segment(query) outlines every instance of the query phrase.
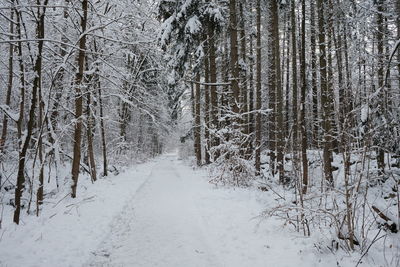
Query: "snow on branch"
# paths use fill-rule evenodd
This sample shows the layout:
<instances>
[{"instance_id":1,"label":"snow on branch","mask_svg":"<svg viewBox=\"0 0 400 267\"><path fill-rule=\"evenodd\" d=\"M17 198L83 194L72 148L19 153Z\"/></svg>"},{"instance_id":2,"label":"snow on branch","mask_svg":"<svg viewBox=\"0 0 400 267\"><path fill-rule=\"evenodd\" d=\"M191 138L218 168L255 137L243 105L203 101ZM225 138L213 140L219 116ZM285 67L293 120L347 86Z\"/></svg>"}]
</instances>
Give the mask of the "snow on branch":
<instances>
[{"instance_id":1,"label":"snow on branch","mask_svg":"<svg viewBox=\"0 0 400 267\"><path fill-rule=\"evenodd\" d=\"M0 110L5 113L5 115L15 122L17 122L19 119L19 115L18 113L13 111L9 106L5 105L0 105Z\"/></svg>"}]
</instances>

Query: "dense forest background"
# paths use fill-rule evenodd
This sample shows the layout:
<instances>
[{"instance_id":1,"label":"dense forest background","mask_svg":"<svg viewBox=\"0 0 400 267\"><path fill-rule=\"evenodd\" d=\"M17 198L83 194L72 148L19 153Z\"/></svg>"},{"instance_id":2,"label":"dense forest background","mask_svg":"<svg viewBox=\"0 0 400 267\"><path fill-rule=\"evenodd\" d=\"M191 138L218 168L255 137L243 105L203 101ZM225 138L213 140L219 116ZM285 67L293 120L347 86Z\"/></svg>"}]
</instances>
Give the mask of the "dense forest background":
<instances>
[{"instance_id":1,"label":"dense forest background","mask_svg":"<svg viewBox=\"0 0 400 267\"><path fill-rule=\"evenodd\" d=\"M264 216L278 216L307 237L327 226L333 229L331 249L358 250L364 253L383 236L397 232L400 221L399 191L400 173L400 0L252 0L162 0L158 1L110 0L4 0L0 5L0 129L0 197L2 209L13 209L13 222L19 224L21 216L39 215L47 198L66 190L72 198L76 197L80 176L93 182L112 173L117 174L121 166L134 164L156 156L173 147L178 147L182 158L195 158L194 164L208 169L213 184L237 187L251 187L276 193L279 202L274 209L266 210ZM373 225L379 228L377 236L372 230ZM0 221L10 220L1 214Z\"/></svg>"}]
</instances>

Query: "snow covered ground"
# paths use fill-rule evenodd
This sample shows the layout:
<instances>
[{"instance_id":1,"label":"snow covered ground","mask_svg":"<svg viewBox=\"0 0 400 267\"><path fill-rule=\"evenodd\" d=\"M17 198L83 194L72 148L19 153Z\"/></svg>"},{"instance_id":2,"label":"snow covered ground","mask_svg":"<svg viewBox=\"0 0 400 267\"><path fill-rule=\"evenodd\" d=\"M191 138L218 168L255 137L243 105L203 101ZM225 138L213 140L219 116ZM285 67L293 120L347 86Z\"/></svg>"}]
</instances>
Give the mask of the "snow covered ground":
<instances>
[{"instance_id":1,"label":"snow covered ground","mask_svg":"<svg viewBox=\"0 0 400 267\"><path fill-rule=\"evenodd\" d=\"M263 218L259 216L265 209L274 205L276 195L269 191L265 192L253 189L231 188L219 188L208 183L207 173L203 170L194 170L184 162L179 160L176 154L166 154L150 162L132 167L119 175L100 180L93 185L89 185L82 180L77 199L64 198L54 199L54 203L47 203L40 218L25 215L23 223L19 226L12 225L11 218L4 218L6 223L0 231L0 266L16 267L23 266L161 266L182 267L201 266L207 267L238 266L308 266L355 266L360 256L356 253L351 256L340 251L335 254L329 252L321 253L313 246L321 239L317 235L307 238L285 226L275 217ZM383 266L366 257L361 266Z\"/></svg>"}]
</instances>

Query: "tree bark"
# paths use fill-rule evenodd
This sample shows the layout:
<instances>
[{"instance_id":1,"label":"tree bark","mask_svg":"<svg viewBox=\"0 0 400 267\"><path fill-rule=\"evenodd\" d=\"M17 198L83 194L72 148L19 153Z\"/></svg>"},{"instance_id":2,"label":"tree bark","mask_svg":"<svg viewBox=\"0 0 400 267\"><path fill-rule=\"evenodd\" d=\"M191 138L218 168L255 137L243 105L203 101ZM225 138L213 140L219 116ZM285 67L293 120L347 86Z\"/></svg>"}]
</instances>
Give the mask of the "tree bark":
<instances>
[{"instance_id":1,"label":"tree bark","mask_svg":"<svg viewBox=\"0 0 400 267\"><path fill-rule=\"evenodd\" d=\"M331 122L330 115L331 115L328 101L332 101L329 98L329 91L332 88L328 88L327 71L326 43L325 29L324 6L324 0L317 0L318 24L319 33L318 38L320 54L319 58L320 70L321 101L323 118L324 141L323 146L323 155L324 173L325 179L330 187L333 186L333 179L331 161L332 161L331 140Z\"/></svg>"},{"instance_id":2,"label":"tree bark","mask_svg":"<svg viewBox=\"0 0 400 267\"><path fill-rule=\"evenodd\" d=\"M209 21L208 26L208 34L209 40L208 38L209 58L209 69L210 83L215 84L217 81L217 73L216 58L215 35L214 22ZM211 85L210 88L210 97L211 107L210 118L211 122L210 125L214 132L219 128L218 116L218 96L217 92L218 88L216 85ZM211 146L214 147L218 146L220 142L218 137L214 134L211 134ZM219 152L214 150L213 157L214 162L219 156Z\"/></svg>"},{"instance_id":3,"label":"tree bark","mask_svg":"<svg viewBox=\"0 0 400 267\"><path fill-rule=\"evenodd\" d=\"M205 125L204 129L205 135L204 133L205 139L205 155L204 153L205 164L209 164L210 162L210 146L211 148L210 139L210 126L211 128L210 121L210 87L211 86L207 85L210 81L209 72L210 67L208 53L209 53L207 36L205 33L205 38L206 42L204 52L205 52L204 63L204 73L206 86L205 84L204 89L204 99L205 103L204 108L204 125Z\"/></svg>"},{"instance_id":4,"label":"tree bark","mask_svg":"<svg viewBox=\"0 0 400 267\"><path fill-rule=\"evenodd\" d=\"M383 92L384 80L384 57L385 59L384 50L384 20L383 16L384 8L384 0L376 0L377 10L377 25L378 29L376 35L377 40L378 64L378 69L377 73L378 77L378 88ZM380 141L378 144L377 154L376 158L379 172L381 175L385 173L385 156L384 149L380 146L384 145ZM384 97L383 93L380 93L379 100L379 112L380 116L383 116L384 110L383 111L384 103Z\"/></svg>"},{"instance_id":5,"label":"tree bark","mask_svg":"<svg viewBox=\"0 0 400 267\"><path fill-rule=\"evenodd\" d=\"M245 19L243 11L243 7L244 3L240 1L239 5L240 19L240 54L241 62L245 65L240 67L240 105L241 103L240 112L242 114L248 114L243 116L242 115L242 120L241 124L243 136L243 139L241 143L241 150L243 158L248 159L250 158L250 154L249 143L250 140L249 135L250 134L249 130L249 126L248 105L248 93L247 70L247 50L245 24Z\"/></svg>"},{"instance_id":6,"label":"tree bark","mask_svg":"<svg viewBox=\"0 0 400 267\"><path fill-rule=\"evenodd\" d=\"M9 55L8 62L8 80L6 96L5 104L6 106L10 106L11 102L11 95L13 84L13 71L14 51L13 53L14 47L12 40L15 38L13 37L14 31L14 11L15 10L11 9L10 20L10 27L9 25L10 33ZM2 131L0 139L0 155L3 152L7 136L8 124L8 117L4 114L3 120L3 124ZM12 0L11 4L13 9L14 4Z\"/></svg>"},{"instance_id":7,"label":"tree bark","mask_svg":"<svg viewBox=\"0 0 400 267\"><path fill-rule=\"evenodd\" d=\"M97 68L95 75L94 82L96 89L97 87L99 105L100 125L100 131L102 148L103 164L103 176L108 176L108 167L106 137L106 133L104 118L103 102L102 95L102 91L100 77L98 71L99 71ZM94 46L95 52L98 52L97 45L97 44L94 40Z\"/></svg>"},{"instance_id":8,"label":"tree bark","mask_svg":"<svg viewBox=\"0 0 400 267\"><path fill-rule=\"evenodd\" d=\"M277 80L276 75L276 57L277 57L275 49L276 45L275 46L276 38L275 40L274 21L274 13L277 11L273 9L274 4L276 8L276 0L268 1L268 66L268 92L269 96L268 103L268 107L271 111L269 114L269 123L268 127L270 158L270 166L273 176L276 172L276 166L275 162L276 160L277 138L276 128L277 118L277 113L276 82Z\"/></svg>"},{"instance_id":9,"label":"tree bark","mask_svg":"<svg viewBox=\"0 0 400 267\"><path fill-rule=\"evenodd\" d=\"M398 0L396 1L397 19L397 39L400 40L400 0ZM397 63L398 73L398 84L400 84L400 48L398 48L397 53L397 59L398 65Z\"/></svg>"},{"instance_id":10,"label":"tree bark","mask_svg":"<svg viewBox=\"0 0 400 267\"><path fill-rule=\"evenodd\" d=\"M24 122L25 104L26 85L25 82L25 68L23 60L23 51L22 42L18 42L18 55L19 69L20 91L19 112L19 116L17 124L18 146L19 150L23 149L22 148L22 135ZM22 39L21 26L22 22L21 13L18 9L14 8L14 11L16 15L17 19L16 32L17 30L17 37L20 41Z\"/></svg>"},{"instance_id":11,"label":"tree bark","mask_svg":"<svg viewBox=\"0 0 400 267\"><path fill-rule=\"evenodd\" d=\"M44 21L47 4L49 0L45 0L42 9L42 13L39 6L38 10L39 15L37 25L38 51L34 67L34 71L36 75L33 82L30 111L29 112L29 116L26 136L19 154L18 170L17 177L17 185L15 191L15 207L13 221L17 224L19 224L20 217L21 203L21 199L24 189L25 179L25 175L24 173L28 147L32 138L33 130L35 123L35 112L38 99L39 88L41 87L42 61L42 56L44 33ZM40 0L36 3L41 6ZM17 12L18 16L21 16L21 13Z\"/></svg>"},{"instance_id":12,"label":"tree bark","mask_svg":"<svg viewBox=\"0 0 400 267\"><path fill-rule=\"evenodd\" d=\"M201 116L200 112L201 108L200 81L200 73L196 73L196 80L197 82L195 86L194 104L195 108L195 116L194 121L195 119L194 132L194 145L196 158L197 166L201 166L202 164L201 142Z\"/></svg>"},{"instance_id":13,"label":"tree bark","mask_svg":"<svg viewBox=\"0 0 400 267\"><path fill-rule=\"evenodd\" d=\"M230 0L229 5L229 17L230 21L229 22L230 44L230 61L231 83L231 89L233 96L230 103L234 116L238 116L240 111L239 109L240 101L239 96L240 98L239 77L239 69L238 46L238 42L237 38L238 38L237 30L238 26L237 19L236 0ZM235 119L233 123L236 128L239 126L239 120Z\"/></svg>"},{"instance_id":14,"label":"tree bark","mask_svg":"<svg viewBox=\"0 0 400 267\"><path fill-rule=\"evenodd\" d=\"M87 95L87 105L86 109L87 125L87 131L88 151L89 163L91 178L92 182L96 181L97 179L96 166L94 154L93 141L93 133L92 129L94 125L94 118L91 111L91 94L90 90L88 90Z\"/></svg>"},{"instance_id":15,"label":"tree bark","mask_svg":"<svg viewBox=\"0 0 400 267\"><path fill-rule=\"evenodd\" d=\"M319 147L319 128L320 124L319 121L318 102L318 98L317 75L317 71L316 40L316 34L315 11L315 0L310 0L310 36L311 58L311 78L312 104L311 102L312 110L312 138L314 147Z\"/></svg>"},{"instance_id":16,"label":"tree bark","mask_svg":"<svg viewBox=\"0 0 400 267\"><path fill-rule=\"evenodd\" d=\"M276 96L276 98L271 98L276 100L274 104L275 109L276 123L274 128L276 141L275 145L277 166L278 171L279 175L279 183L287 183L284 179L284 163L283 158L284 151L283 137L284 139L283 118L283 99L281 79L281 66L280 53L279 22L278 13L279 13L277 0L272 0L274 1L269 1L269 14L271 17L270 30L271 34L272 56L270 66L270 91L275 92L273 96Z\"/></svg>"},{"instance_id":17,"label":"tree bark","mask_svg":"<svg viewBox=\"0 0 400 267\"><path fill-rule=\"evenodd\" d=\"M256 101L255 110L256 108L255 121L255 164L256 174L258 177L261 173L261 163L260 159L261 151L261 137L262 123L260 109L261 111L261 74L262 76L261 69L261 6L260 4L261 0L257 0L256 7L257 12L256 25L257 29L256 52L256 96L255 94Z\"/></svg>"},{"instance_id":18,"label":"tree bark","mask_svg":"<svg viewBox=\"0 0 400 267\"><path fill-rule=\"evenodd\" d=\"M255 90L254 83L254 62L255 64L254 55L254 48L253 33L250 33L249 36L249 46L250 44L249 51L250 58L249 63L249 84L248 109L249 113L248 120L249 120L248 127L248 132L250 133L249 148L252 156L253 154L254 156L254 145L255 123L255 116L253 112L254 112L255 108L255 98L254 94ZM253 25L254 18L251 14L250 24ZM250 6L251 6L251 10L253 10L253 4L251 1Z\"/></svg>"},{"instance_id":19,"label":"tree bark","mask_svg":"<svg viewBox=\"0 0 400 267\"><path fill-rule=\"evenodd\" d=\"M293 121L292 128L293 126L292 137L292 144L294 151L297 151L298 147L298 112L297 114L298 108L298 94L297 71L297 53L296 26L295 0L291 0L291 34L292 56L292 111Z\"/></svg>"},{"instance_id":20,"label":"tree bark","mask_svg":"<svg viewBox=\"0 0 400 267\"><path fill-rule=\"evenodd\" d=\"M54 79L54 85L55 95L53 103L50 114L50 124L52 125L47 126L52 128L49 135L49 140L52 144L55 142L54 138L55 138L52 134L57 128L57 122L59 114L59 108L61 100L63 94L64 82L65 68L61 67L57 73ZM67 54L67 46L68 40L66 36L66 22L62 28L65 32L62 33L61 39L60 52L60 56L64 61L64 58ZM65 22L69 16L67 7L65 7L63 13L63 18ZM66 5L68 5L70 0L64 0Z\"/></svg>"},{"instance_id":21,"label":"tree bark","mask_svg":"<svg viewBox=\"0 0 400 267\"><path fill-rule=\"evenodd\" d=\"M88 9L88 0L82 0L82 11L83 13L81 17L81 38L79 41L79 50L77 60L78 67L78 71L75 78L75 116L76 124L75 122L74 145L73 152L72 171L71 169L72 176L71 197L75 198L76 196L78 180L80 171L79 170L81 155L82 128L83 99L82 88L82 84L85 62L86 36L87 19Z\"/></svg>"},{"instance_id":22,"label":"tree bark","mask_svg":"<svg viewBox=\"0 0 400 267\"><path fill-rule=\"evenodd\" d=\"M308 169L307 146L307 141L306 120L305 116L306 106L305 104L306 100L306 92L307 88L306 73L306 55L305 57L306 43L305 39L306 33L305 27L306 17L306 0L302 0L302 10L301 33L301 56L300 54L301 62L300 70L301 84L300 109L300 119L299 126L301 134L301 144L302 166L302 193L306 195L308 183Z\"/></svg>"}]
</instances>

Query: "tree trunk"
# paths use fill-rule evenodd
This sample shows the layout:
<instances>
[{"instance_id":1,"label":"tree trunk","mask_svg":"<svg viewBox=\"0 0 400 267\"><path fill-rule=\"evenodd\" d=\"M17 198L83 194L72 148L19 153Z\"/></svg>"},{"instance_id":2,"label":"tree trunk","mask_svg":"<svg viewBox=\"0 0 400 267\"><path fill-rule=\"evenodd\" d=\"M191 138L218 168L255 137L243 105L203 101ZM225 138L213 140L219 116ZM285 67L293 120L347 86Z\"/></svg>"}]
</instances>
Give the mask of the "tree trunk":
<instances>
[{"instance_id":1,"label":"tree trunk","mask_svg":"<svg viewBox=\"0 0 400 267\"><path fill-rule=\"evenodd\" d=\"M208 38L209 58L209 69L210 83L215 84L217 81L217 75L216 56L215 39L215 35L214 22L209 21L208 26L208 34L209 40ZM211 128L214 132L219 128L218 118L218 96L217 92L218 88L216 85L211 85L210 87L210 91L211 113L210 111ZM214 134L211 134L211 146L214 147L218 146L220 142L218 137ZM213 157L214 162L219 156L219 152L214 150Z\"/></svg>"},{"instance_id":2,"label":"tree trunk","mask_svg":"<svg viewBox=\"0 0 400 267\"><path fill-rule=\"evenodd\" d=\"M301 134L301 144L302 166L302 193L306 195L308 183L308 169L307 146L307 141L306 120L305 116L306 104L305 106L306 98L307 83L306 78L306 55L305 57L306 43L305 39L306 33L305 27L306 17L306 0L302 0L302 10L301 33L301 56L300 54L301 62L300 70L301 82L300 110L300 119L299 126Z\"/></svg>"},{"instance_id":3,"label":"tree trunk","mask_svg":"<svg viewBox=\"0 0 400 267\"><path fill-rule=\"evenodd\" d=\"M284 144L283 140L284 136L283 121L283 100L281 78L281 69L280 50L279 31L278 4L276 0L272 0L274 1L269 1L269 13L271 17L270 30L271 31L272 55L273 56L271 64L271 75L268 77L271 79L270 83L271 87L270 88L271 92L275 92L275 108L276 124L275 128L276 134L275 133L276 143L275 143L277 166L279 175L279 179L280 183L287 183L284 180L284 163L283 159L284 149Z\"/></svg>"},{"instance_id":4,"label":"tree trunk","mask_svg":"<svg viewBox=\"0 0 400 267\"><path fill-rule=\"evenodd\" d=\"M255 110L256 108L255 120L256 118L255 125L255 164L256 174L258 177L261 173L261 163L260 159L261 149L261 137L262 123L260 109L261 111L261 74L262 76L261 69L261 6L260 4L261 0L257 0L256 6L257 12L256 25L257 29L256 52L256 96L255 94L256 101Z\"/></svg>"},{"instance_id":5,"label":"tree trunk","mask_svg":"<svg viewBox=\"0 0 400 267\"><path fill-rule=\"evenodd\" d=\"M200 73L196 73L196 78L195 93L194 100L195 112L195 116L194 121L195 119L194 132L194 143L195 153L198 167L202 165L201 140L201 112L200 114L201 106L200 83Z\"/></svg>"},{"instance_id":6,"label":"tree trunk","mask_svg":"<svg viewBox=\"0 0 400 267\"><path fill-rule=\"evenodd\" d=\"M205 128L204 126L205 136L205 155L204 153L205 164L209 164L210 162L210 129L210 87L208 84L210 81L209 76L209 71L210 67L208 53L209 53L207 35L205 34L206 43L205 46L204 53L205 51L204 64L204 73L206 86L205 84L204 89L204 99L205 103L204 108L204 122Z\"/></svg>"},{"instance_id":7,"label":"tree trunk","mask_svg":"<svg viewBox=\"0 0 400 267\"><path fill-rule=\"evenodd\" d=\"M62 94L63 96L64 80L63 82L65 72L65 68L61 67L56 74L54 81L54 85L55 95L53 103L50 114L50 125L47 127L51 127L49 138L49 140L53 145L55 141L54 138L55 138L52 134L57 128L57 122L59 114L59 108L61 100ZM61 37L60 52L59 52L64 61L64 58L67 54L67 47L68 39L66 36L66 23L64 23L63 29L64 31ZM65 22L69 16L68 12L68 9L69 8L65 7L63 13L63 18ZM66 5L67 6L70 0L64 0Z\"/></svg>"},{"instance_id":8,"label":"tree trunk","mask_svg":"<svg viewBox=\"0 0 400 267\"><path fill-rule=\"evenodd\" d=\"M400 0L398 0L396 1L397 19L397 39L400 40ZM398 83L400 86L400 48L398 48L397 53L397 59L398 65L397 63L398 73Z\"/></svg>"},{"instance_id":9,"label":"tree trunk","mask_svg":"<svg viewBox=\"0 0 400 267\"><path fill-rule=\"evenodd\" d=\"M37 38L39 39L38 44L38 52L35 63L34 67L34 71L36 75L33 81L32 93L31 100L31 105L29 113L29 117L26 136L19 154L18 170L17 177L17 185L15 191L15 208L13 220L16 224L19 224L20 217L21 203L21 198L24 190L25 178L25 173L24 175L27 152L32 136L35 123L35 112L38 99L38 92L41 86L42 62L42 56L44 33L44 22L46 7L49 0L45 0L43 4L42 12L40 12L40 7L37 9L39 14L37 24ZM38 6L41 5L40 1L38 0ZM20 14L17 13L19 17L19 23L20 21Z\"/></svg>"},{"instance_id":10,"label":"tree trunk","mask_svg":"<svg viewBox=\"0 0 400 267\"><path fill-rule=\"evenodd\" d=\"M238 27L237 18L236 4L236 0L230 0L229 5L229 17L230 21L229 22L230 44L230 60L231 82L231 89L233 96L230 103L234 116L238 116L240 111L239 106L241 102L239 98L240 97L239 78L239 67L238 48L237 31ZM234 128L238 127L239 122L238 117L234 122Z\"/></svg>"},{"instance_id":11,"label":"tree trunk","mask_svg":"<svg viewBox=\"0 0 400 267\"><path fill-rule=\"evenodd\" d=\"M273 176L276 172L276 166L275 162L276 160L277 138L276 129L277 117L276 82L277 80L276 75L276 58L280 54L276 55L275 45L274 18L274 13L277 11L273 9L274 4L276 7L276 0L271 0L273 1L268 1L268 61L268 82L269 100L268 107L271 111L269 114L269 123L268 127L270 158L270 166Z\"/></svg>"},{"instance_id":12,"label":"tree trunk","mask_svg":"<svg viewBox=\"0 0 400 267\"><path fill-rule=\"evenodd\" d=\"M90 90L88 90L87 95L87 105L86 109L87 125L87 131L88 151L89 163L91 178L92 182L93 182L97 180L96 167L93 144L93 135L92 128L94 125L94 118L91 111L91 94Z\"/></svg>"},{"instance_id":13,"label":"tree trunk","mask_svg":"<svg viewBox=\"0 0 400 267\"><path fill-rule=\"evenodd\" d=\"M377 25L378 29L376 35L377 39L378 61L378 69L377 73L378 77L378 88L381 89L379 99L379 113L382 117L384 113L383 107L384 109L384 96L382 92L384 84L384 57L385 59L384 52L384 35L383 37L384 29L384 20L383 16L384 8L384 0L376 0L377 8ZM377 158L377 162L379 173L382 175L385 171L385 156L383 148L380 146L384 145L380 142L378 143Z\"/></svg>"},{"instance_id":14,"label":"tree trunk","mask_svg":"<svg viewBox=\"0 0 400 267\"><path fill-rule=\"evenodd\" d=\"M10 107L11 101L11 95L13 84L13 62L14 58L13 53L14 46L12 42L13 38L14 30L14 12L12 8L11 10L10 21L10 41L9 48L8 69L8 81L7 88L5 105ZM7 136L8 124L8 117L4 114L3 121L3 126L1 135L0 140L0 155L3 152ZM13 0L11 3L12 7L14 5Z\"/></svg>"},{"instance_id":15,"label":"tree trunk","mask_svg":"<svg viewBox=\"0 0 400 267\"><path fill-rule=\"evenodd\" d=\"M319 147L319 129L320 123L319 123L318 100L317 76L317 71L316 40L316 34L315 11L315 5L314 0L310 0L310 35L311 57L311 73L312 101L311 106L312 104L312 138L314 147Z\"/></svg>"},{"instance_id":16,"label":"tree trunk","mask_svg":"<svg viewBox=\"0 0 400 267\"><path fill-rule=\"evenodd\" d=\"M241 62L245 65L240 67L240 104L241 102L240 113L245 114L242 118L242 122L241 128L242 126L243 139L241 142L241 150L243 158L248 159L250 158L249 141L250 141L249 136L249 127L248 106L248 93L247 70L247 50L245 26L245 19L243 11L243 7L244 3L240 1L239 5L240 19L240 54Z\"/></svg>"},{"instance_id":17,"label":"tree trunk","mask_svg":"<svg viewBox=\"0 0 400 267\"><path fill-rule=\"evenodd\" d=\"M293 121L292 128L293 126L292 137L292 142L293 150L297 152L298 146L298 119L297 121L298 115L297 113L298 109L298 98L297 67L297 55L296 24L295 0L291 0L291 33L292 55L292 111Z\"/></svg>"},{"instance_id":18,"label":"tree trunk","mask_svg":"<svg viewBox=\"0 0 400 267\"><path fill-rule=\"evenodd\" d=\"M325 29L325 25L324 10L323 0L317 0L318 25L319 33L318 37L319 41L319 46L320 54L319 58L320 70L321 100L323 119L324 140L323 149L323 155L324 173L325 179L330 187L333 186L333 181L331 161L332 161L331 140L331 123L329 105L329 91L332 88L328 88L327 71L326 43Z\"/></svg>"},{"instance_id":19,"label":"tree trunk","mask_svg":"<svg viewBox=\"0 0 400 267\"><path fill-rule=\"evenodd\" d=\"M255 124L255 120L254 122L255 117L253 111L254 113L255 107L255 100L254 93L255 89L254 84L254 62L255 64L254 57L253 36L253 34L249 34L249 41L250 49L249 47L250 52L249 53L250 57L249 64L249 85L248 108L249 114L248 119L249 123L248 127L248 131L250 134L249 147L251 155L253 156L254 150L254 142ZM253 25L254 18L252 14L251 17L250 24ZM253 10L253 3L250 3L251 7L251 10Z\"/></svg>"},{"instance_id":20,"label":"tree trunk","mask_svg":"<svg viewBox=\"0 0 400 267\"><path fill-rule=\"evenodd\" d=\"M25 68L23 60L23 51L22 42L18 42L18 55L19 69L20 91L19 112L19 116L17 124L18 146L19 150L23 149L22 148L22 135L24 122L25 104L25 95L26 91L25 76ZM17 23L16 27L17 33L17 37L20 41L22 39L21 26L22 22L21 13L18 9L14 9L14 11L17 17Z\"/></svg>"},{"instance_id":21,"label":"tree trunk","mask_svg":"<svg viewBox=\"0 0 400 267\"><path fill-rule=\"evenodd\" d=\"M100 79L99 74L97 68L95 75L94 82L96 89L97 87L99 105L100 125L100 131L102 148L103 164L103 176L108 176L108 169L107 154L107 150L105 128L104 115L103 106L102 91ZM95 52L98 52L97 45L95 41L94 42L94 46Z\"/></svg>"},{"instance_id":22,"label":"tree trunk","mask_svg":"<svg viewBox=\"0 0 400 267\"><path fill-rule=\"evenodd\" d=\"M71 197L75 199L76 195L77 187L79 175L79 170L81 155L82 126L83 100L82 87L81 89L82 84L85 62L86 36L87 19L88 7L88 0L82 0L82 11L83 13L81 17L81 29L82 35L79 41L79 51L77 59L78 69L75 79L75 124L74 143L73 154L72 171L71 169L72 176Z\"/></svg>"},{"instance_id":23,"label":"tree trunk","mask_svg":"<svg viewBox=\"0 0 400 267\"><path fill-rule=\"evenodd\" d=\"M286 38L286 33L289 32L290 26L289 22L288 24L288 28L285 32L284 40L287 40L286 45L286 63L285 92L285 138L289 138L287 139L289 140L291 132L290 133L291 126L290 115L291 117L290 110L290 59L290 46L291 38ZM283 59L285 56L284 54Z\"/></svg>"},{"instance_id":24,"label":"tree trunk","mask_svg":"<svg viewBox=\"0 0 400 267\"><path fill-rule=\"evenodd\" d=\"M99 77L98 79L97 83L99 103L100 126L101 140L102 146L103 166L103 176L108 176L108 171L107 152L106 138L105 129L104 115L103 106L102 91Z\"/></svg>"},{"instance_id":25,"label":"tree trunk","mask_svg":"<svg viewBox=\"0 0 400 267\"><path fill-rule=\"evenodd\" d=\"M327 55L327 82L328 86L327 97L328 101L326 102L328 113L328 118L330 121L331 128L330 143L331 149L337 153L339 152L337 122L336 124L335 117L334 106L333 101L335 98L333 90L334 80L333 69L332 46L332 42L333 22L332 15L333 17L332 11L329 7L329 1L324 3L327 8L326 30L327 44L327 49L326 47Z\"/></svg>"}]
</instances>

